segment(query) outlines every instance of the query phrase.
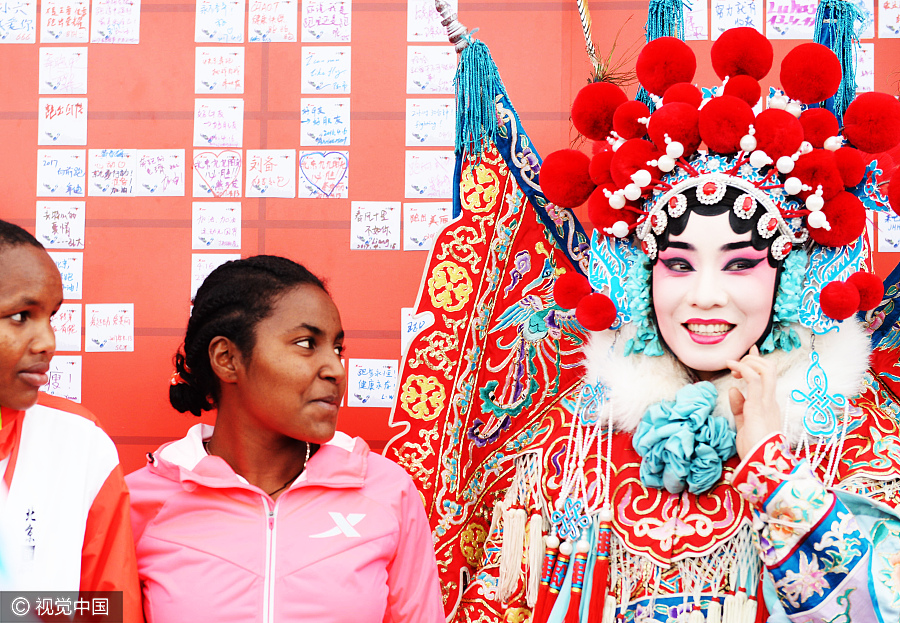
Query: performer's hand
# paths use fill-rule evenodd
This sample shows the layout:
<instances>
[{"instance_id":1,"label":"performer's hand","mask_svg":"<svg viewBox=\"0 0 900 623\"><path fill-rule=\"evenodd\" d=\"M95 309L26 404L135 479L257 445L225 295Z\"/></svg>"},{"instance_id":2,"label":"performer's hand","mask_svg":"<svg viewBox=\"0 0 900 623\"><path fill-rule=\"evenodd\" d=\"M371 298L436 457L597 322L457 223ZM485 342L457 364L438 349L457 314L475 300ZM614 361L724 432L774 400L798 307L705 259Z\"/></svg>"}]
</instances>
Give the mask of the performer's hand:
<instances>
[{"instance_id":1,"label":"performer's hand","mask_svg":"<svg viewBox=\"0 0 900 623\"><path fill-rule=\"evenodd\" d=\"M775 397L775 391L777 376L774 364L760 356L758 348L754 345L748 354L739 361L730 360L726 362L734 378L744 380L748 386L743 392L734 387L729 390L729 401L735 419L736 433L736 447L738 455L742 459L765 437L782 429L782 416Z\"/></svg>"}]
</instances>

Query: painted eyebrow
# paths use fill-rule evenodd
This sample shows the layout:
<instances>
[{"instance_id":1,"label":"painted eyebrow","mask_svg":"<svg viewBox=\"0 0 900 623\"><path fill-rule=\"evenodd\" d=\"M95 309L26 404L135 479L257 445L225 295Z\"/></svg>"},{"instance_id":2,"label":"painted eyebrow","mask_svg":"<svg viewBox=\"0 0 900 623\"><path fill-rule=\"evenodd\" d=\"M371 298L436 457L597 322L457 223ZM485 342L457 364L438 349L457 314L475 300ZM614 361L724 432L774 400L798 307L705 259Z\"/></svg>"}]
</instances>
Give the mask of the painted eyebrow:
<instances>
[{"instance_id":1,"label":"painted eyebrow","mask_svg":"<svg viewBox=\"0 0 900 623\"><path fill-rule=\"evenodd\" d=\"M728 243L721 247L721 251L730 251L744 248L752 246L752 241L748 240L747 241L743 241ZM688 243L679 241L670 241L668 245L669 248L677 248L692 251L697 250L694 246Z\"/></svg>"}]
</instances>

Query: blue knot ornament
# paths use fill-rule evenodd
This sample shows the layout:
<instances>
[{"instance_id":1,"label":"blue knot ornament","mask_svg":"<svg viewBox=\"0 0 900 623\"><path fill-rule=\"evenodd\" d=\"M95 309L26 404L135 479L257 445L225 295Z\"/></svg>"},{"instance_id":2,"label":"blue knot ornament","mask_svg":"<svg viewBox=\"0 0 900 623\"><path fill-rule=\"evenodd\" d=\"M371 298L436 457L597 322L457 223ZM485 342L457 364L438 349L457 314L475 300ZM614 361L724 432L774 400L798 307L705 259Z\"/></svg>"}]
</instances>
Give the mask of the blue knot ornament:
<instances>
[{"instance_id":1,"label":"blue knot ornament","mask_svg":"<svg viewBox=\"0 0 900 623\"><path fill-rule=\"evenodd\" d=\"M680 493L686 488L693 494L705 492L714 486L721 477L723 463L736 454L735 433L725 418L712 415L717 400L717 391L712 383L706 381L685 386L678 391L674 401L662 401L651 406L645 413L633 438L633 446L642 458L640 470L641 481L647 486L666 489L669 493Z\"/></svg>"}]
</instances>

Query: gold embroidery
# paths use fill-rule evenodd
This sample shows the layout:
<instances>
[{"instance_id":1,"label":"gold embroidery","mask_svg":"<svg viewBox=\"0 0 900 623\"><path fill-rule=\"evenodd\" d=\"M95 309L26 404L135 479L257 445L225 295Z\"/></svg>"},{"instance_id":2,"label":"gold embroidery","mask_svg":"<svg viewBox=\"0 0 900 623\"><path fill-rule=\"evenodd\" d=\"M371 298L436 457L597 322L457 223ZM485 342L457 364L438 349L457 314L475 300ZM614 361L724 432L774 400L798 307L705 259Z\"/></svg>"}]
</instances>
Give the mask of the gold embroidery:
<instances>
[{"instance_id":1,"label":"gold embroidery","mask_svg":"<svg viewBox=\"0 0 900 623\"><path fill-rule=\"evenodd\" d=\"M467 271L462 267L451 261L444 261L433 268L432 274L427 283L429 296L433 306L451 312L458 311L466 305L473 290L472 281Z\"/></svg>"},{"instance_id":2,"label":"gold embroidery","mask_svg":"<svg viewBox=\"0 0 900 623\"><path fill-rule=\"evenodd\" d=\"M444 317L445 326L451 329L452 333L436 331L428 336L426 348L416 349L416 358L407 360L411 370L421 365L427 366L430 370L443 372L450 375L454 365L454 353L459 349L459 331L468 319L464 318L457 320Z\"/></svg>"},{"instance_id":3,"label":"gold embroidery","mask_svg":"<svg viewBox=\"0 0 900 623\"><path fill-rule=\"evenodd\" d=\"M410 375L404 384L400 399L400 406L413 418L428 421L435 419L441 414L445 404L446 394L443 386L437 378L433 376L426 377L422 375Z\"/></svg>"},{"instance_id":4,"label":"gold embroidery","mask_svg":"<svg viewBox=\"0 0 900 623\"><path fill-rule=\"evenodd\" d=\"M470 523L461 534L460 539L460 549L469 565L475 568L481 567L482 562L483 546L487 536L487 530L481 525L477 523Z\"/></svg>"},{"instance_id":5,"label":"gold embroidery","mask_svg":"<svg viewBox=\"0 0 900 623\"><path fill-rule=\"evenodd\" d=\"M424 460L435 454L432 442L438 438L438 422L430 430L422 429L418 431L419 435L423 440L423 444L416 444L409 442L402 444L399 452L395 452L397 463L407 471L410 475L421 483L423 489L428 489L432 486L428 479L430 472L423 464ZM429 504L425 503L426 509Z\"/></svg>"}]
</instances>

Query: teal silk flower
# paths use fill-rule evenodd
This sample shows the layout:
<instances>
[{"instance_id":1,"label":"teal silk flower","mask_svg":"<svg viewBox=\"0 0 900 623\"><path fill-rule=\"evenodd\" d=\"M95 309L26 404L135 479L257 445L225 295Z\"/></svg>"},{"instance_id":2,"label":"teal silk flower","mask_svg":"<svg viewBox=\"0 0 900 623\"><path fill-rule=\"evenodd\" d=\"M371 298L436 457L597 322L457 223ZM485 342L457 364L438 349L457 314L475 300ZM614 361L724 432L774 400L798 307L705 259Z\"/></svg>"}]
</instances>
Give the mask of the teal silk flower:
<instances>
[{"instance_id":1,"label":"teal silk flower","mask_svg":"<svg viewBox=\"0 0 900 623\"><path fill-rule=\"evenodd\" d=\"M662 401L651 406L644 415L633 440L634 449L642 456L640 475L644 485L665 489L671 493L679 493L685 489L694 494L705 492L717 483L721 475L723 463L736 453L735 434L726 419L712 415L717 400L717 391L712 383L705 381L685 386L678 391L674 401Z\"/></svg>"}]
</instances>

